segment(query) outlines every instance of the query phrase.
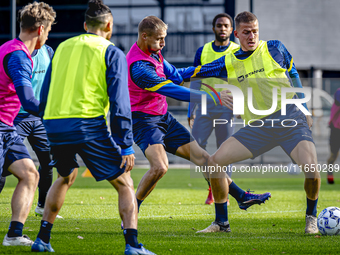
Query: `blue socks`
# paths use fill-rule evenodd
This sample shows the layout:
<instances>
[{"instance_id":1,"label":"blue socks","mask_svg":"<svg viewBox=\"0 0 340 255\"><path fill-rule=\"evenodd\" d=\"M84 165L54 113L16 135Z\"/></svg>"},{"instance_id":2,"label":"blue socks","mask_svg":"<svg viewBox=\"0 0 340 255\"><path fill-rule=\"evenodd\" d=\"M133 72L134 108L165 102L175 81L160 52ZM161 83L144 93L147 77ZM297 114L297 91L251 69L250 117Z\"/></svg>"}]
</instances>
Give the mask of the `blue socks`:
<instances>
[{"instance_id":1,"label":"blue socks","mask_svg":"<svg viewBox=\"0 0 340 255\"><path fill-rule=\"evenodd\" d=\"M240 188L233 182L229 185L229 194L233 197L239 202L243 202L243 198L245 194L245 191Z\"/></svg>"},{"instance_id":2,"label":"blue socks","mask_svg":"<svg viewBox=\"0 0 340 255\"><path fill-rule=\"evenodd\" d=\"M40 232L39 232L37 237L41 239L43 242L48 243L49 243L51 234L51 230L53 226L54 225L46 221L43 221L42 219L41 223Z\"/></svg>"},{"instance_id":3,"label":"blue socks","mask_svg":"<svg viewBox=\"0 0 340 255\"><path fill-rule=\"evenodd\" d=\"M22 236L22 232L24 224L20 222L14 221L13 220L10 224L9 229L7 235L9 237L15 237Z\"/></svg>"},{"instance_id":4,"label":"blue socks","mask_svg":"<svg viewBox=\"0 0 340 255\"><path fill-rule=\"evenodd\" d=\"M215 222L222 223L223 223L228 221L228 217L227 202L223 203L215 203L215 212L216 216L215 218Z\"/></svg>"},{"instance_id":5,"label":"blue socks","mask_svg":"<svg viewBox=\"0 0 340 255\"><path fill-rule=\"evenodd\" d=\"M141 200L137 199L138 208L138 212L139 212L140 207L142 203L144 200Z\"/></svg>"},{"instance_id":6,"label":"blue socks","mask_svg":"<svg viewBox=\"0 0 340 255\"><path fill-rule=\"evenodd\" d=\"M128 244L132 247L136 248L140 247L138 245L137 237L138 233L137 229L125 229L124 232L124 236L126 244Z\"/></svg>"},{"instance_id":7,"label":"blue socks","mask_svg":"<svg viewBox=\"0 0 340 255\"><path fill-rule=\"evenodd\" d=\"M317 205L318 199L314 200L311 200L307 198L307 204L306 215L311 215L316 216L317 212Z\"/></svg>"}]
</instances>

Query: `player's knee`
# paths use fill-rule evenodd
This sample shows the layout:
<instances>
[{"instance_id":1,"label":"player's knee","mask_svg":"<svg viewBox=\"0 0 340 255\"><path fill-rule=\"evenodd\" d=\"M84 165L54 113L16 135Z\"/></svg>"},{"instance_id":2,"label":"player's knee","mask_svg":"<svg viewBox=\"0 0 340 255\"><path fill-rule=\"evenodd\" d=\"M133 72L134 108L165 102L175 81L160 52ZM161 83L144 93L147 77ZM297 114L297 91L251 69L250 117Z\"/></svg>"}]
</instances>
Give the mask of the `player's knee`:
<instances>
[{"instance_id":1,"label":"player's knee","mask_svg":"<svg viewBox=\"0 0 340 255\"><path fill-rule=\"evenodd\" d=\"M168 166L164 164L157 166L155 166L150 169L152 173L156 178L160 178L165 175L168 169Z\"/></svg>"},{"instance_id":2,"label":"player's knee","mask_svg":"<svg viewBox=\"0 0 340 255\"><path fill-rule=\"evenodd\" d=\"M37 187L37 186L39 182L39 173L34 166L29 166L31 167L28 167L26 172L25 173L24 179L32 186Z\"/></svg>"}]
</instances>

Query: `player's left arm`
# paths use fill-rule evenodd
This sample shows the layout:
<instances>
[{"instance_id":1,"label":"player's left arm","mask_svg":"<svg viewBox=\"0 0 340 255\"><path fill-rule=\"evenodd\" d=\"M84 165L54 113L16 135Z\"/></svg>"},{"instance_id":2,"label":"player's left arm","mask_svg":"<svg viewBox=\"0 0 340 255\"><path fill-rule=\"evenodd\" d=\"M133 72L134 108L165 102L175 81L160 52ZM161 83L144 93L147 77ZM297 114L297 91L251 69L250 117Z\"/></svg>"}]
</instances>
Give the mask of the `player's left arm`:
<instances>
[{"instance_id":1,"label":"player's left arm","mask_svg":"<svg viewBox=\"0 0 340 255\"><path fill-rule=\"evenodd\" d=\"M124 162L124 156L132 155L132 157L127 160L134 160L134 151L132 147L133 143L132 123L131 110L128 86L128 70L126 58L123 52L118 48L116 46L110 45L106 52L105 58L107 67L106 76L107 88L110 104L110 120L111 134L114 140L121 148L121 154L123 157L122 165ZM126 171L129 171L129 165L135 162L127 162Z\"/></svg>"},{"instance_id":2,"label":"player's left arm","mask_svg":"<svg viewBox=\"0 0 340 255\"><path fill-rule=\"evenodd\" d=\"M225 62L225 56L222 56L222 57L218 59L204 65L200 65L196 67L192 66L190 67L177 69L179 73L185 81L190 81L191 78L205 78L214 77L223 78L227 78Z\"/></svg>"}]
</instances>

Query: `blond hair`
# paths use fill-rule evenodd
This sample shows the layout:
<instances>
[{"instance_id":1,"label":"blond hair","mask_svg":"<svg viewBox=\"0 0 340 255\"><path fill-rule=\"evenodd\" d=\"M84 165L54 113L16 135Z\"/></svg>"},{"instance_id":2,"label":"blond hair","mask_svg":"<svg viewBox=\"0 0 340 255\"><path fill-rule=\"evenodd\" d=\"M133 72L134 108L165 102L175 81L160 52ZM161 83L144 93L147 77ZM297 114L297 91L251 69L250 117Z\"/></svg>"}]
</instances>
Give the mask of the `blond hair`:
<instances>
[{"instance_id":1,"label":"blond hair","mask_svg":"<svg viewBox=\"0 0 340 255\"><path fill-rule=\"evenodd\" d=\"M147 16L139 23L138 28L138 33L141 34L144 32L148 34L146 35L151 35L155 32L159 31L160 30L166 30L168 29L168 25L163 22L162 20L155 16Z\"/></svg>"},{"instance_id":2,"label":"blond hair","mask_svg":"<svg viewBox=\"0 0 340 255\"><path fill-rule=\"evenodd\" d=\"M47 4L43 2L35 2L25 6L19 11L19 15L18 19L20 23L20 27L24 30L28 30L33 31L40 27L42 24L46 27L50 24L52 25L54 22L56 17L56 13L52 7Z\"/></svg>"}]
</instances>

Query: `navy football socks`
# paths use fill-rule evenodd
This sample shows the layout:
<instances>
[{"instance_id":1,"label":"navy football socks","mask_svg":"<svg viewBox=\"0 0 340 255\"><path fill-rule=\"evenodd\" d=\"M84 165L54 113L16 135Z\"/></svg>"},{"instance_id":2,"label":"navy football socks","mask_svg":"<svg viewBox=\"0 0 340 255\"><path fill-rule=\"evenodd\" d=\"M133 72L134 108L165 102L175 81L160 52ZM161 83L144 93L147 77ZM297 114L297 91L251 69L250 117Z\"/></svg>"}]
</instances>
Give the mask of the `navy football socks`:
<instances>
[{"instance_id":1,"label":"navy football socks","mask_svg":"<svg viewBox=\"0 0 340 255\"><path fill-rule=\"evenodd\" d=\"M215 214L216 212L215 222L219 223L223 223L228 221L228 217L227 202L223 203L215 203Z\"/></svg>"},{"instance_id":2,"label":"navy football socks","mask_svg":"<svg viewBox=\"0 0 340 255\"><path fill-rule=\"evenodd\" d=\"M9 237L15 237L22 236L22 233L24 224L20 222L16 221L11 221L7 235Z\"/></svg>"},{"instance_id":3,"label":"navy football socks","mask_svg":"<svg viewBox=\"0 0 340 255\"><path fill-rule=\"evenodd\" d=\"M239 202L243 202L243 198L245 194L245 191L240 188L233 182L229 185L229 194L233 197Z\"/></svg>"},{"instance_id":4,"label":"navy football socks","mask_svg":"<svg viewBox=\"0 0 340 255\"><path fill-rule=\"evenodd\" d=\"M306 215L311 215L316 216L317 212L317 205L318 199L314 200L309 200L311 199L307 198L307 204Z\"/></svg>"},{"instance_id":5,"label":"navy football socks","mask_svg":"<svg viewBox=\"0 0 340 255\"><path fill-rule=\"evenodd\" d=\"M137 229L125 229L124 231L124 235L126 244L129 244L131 247L138 248L138 244L137 237L138 233Z\"/></svg>"},{"instance_id":6,"label":"navy football socks","mask_svg":"<svg viewBox=\"0 0 340 255\"><path fill-rule=\"evenodd\" d=\"M37 237L41 239L43 242L48 243L49 243L51 234L51 230L53 226L54 225L48 222L42 220L40 230Z\"/></svg>"}]
</instances>

